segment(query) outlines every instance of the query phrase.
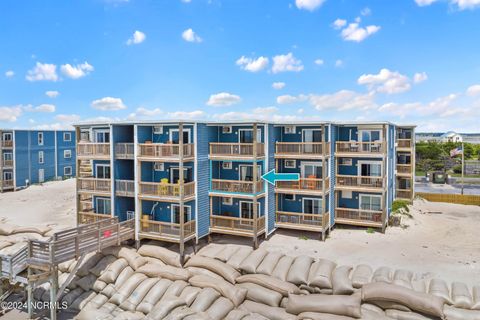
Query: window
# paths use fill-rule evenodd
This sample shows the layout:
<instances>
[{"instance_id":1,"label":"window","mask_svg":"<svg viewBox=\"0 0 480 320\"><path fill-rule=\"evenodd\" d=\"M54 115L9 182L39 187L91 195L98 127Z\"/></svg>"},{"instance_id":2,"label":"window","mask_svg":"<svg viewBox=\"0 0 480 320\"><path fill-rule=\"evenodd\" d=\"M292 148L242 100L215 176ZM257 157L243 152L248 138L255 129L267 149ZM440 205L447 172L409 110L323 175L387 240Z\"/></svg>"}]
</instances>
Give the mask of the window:
<instances>
[{"instance_id":1,"label":"window","mask_svg":"<svg viewBox=\"0 0 480 320\"><path fill-rule=\"evenodd\" d=\"M253 219L253 202L241 201L240 202L240 218L245 219ZM261 216L260 215L260 204L261 203L257 202L257 217Z\"/></svg>"},{"instance_id":2,"label":"window","mask_svg":"<svg viewBox=\"0 0 480 320\"><path fill-rule=\"evenodd\" d=\"M295 195L293 194L285 194L284 197L285 200L288 201L295 201L296 199Z\"/></svg>"},{"instance_id":3,"label":"window","mask_svg":"<svg viewBox=\"0 0 480 320\"><path fill-rule=\"evenodd\" d=\"M154 134L163 134L163 126L154 126L153 131Z\"/></svg>"},{"instance_id":4,"label":"window","mask_svg":"<svg viewBox=\"0 0 480 320\"><path fill-rule=\"evenodd\" d=\"M179 168L177 167L171 167L170 170L170 183L178 183L179 179L180 179L179 172ZM191 178L191 168L184 168L184 182L187 183L192 181Z\"/></svg>"},{"instance_id":5,"label":"window","mask_svg":"<svg viewBox=\"0 0 480 320\"><path fill-rule=\"evenodd\" d=\"M43 132L39 132L38 135L38 145L43 145L44 143L44 137Z\"/></svg>"},{"instance_id":6,"label":"window","mask_svg":"<svg viewBox=\"0 0 480 320\"><path fill-rule=\"evenodd\" d=\"M110 134L109 130L97 130L95 133L95 142L102 143L109 143L110 141Z\"/></svg>"},{"instance_id":7,"label":"window","mask_svg":"<svg viewBox=\"0 0 480 320\"><path fill-rule=\"evenodd\" d=\"M320 162L302 162L301 167L301 177L304 178L321 179L322 177L322 163Z\"/></svg>"},{"instance_id":8,"label":"window","mask_svg":"<svg viewBox=\"0 0 480 320\"><path fill-rule=\"evenodd\" d=\"M71 176L72 174L72 168L71 166L67 166L65 167L64 168L64 176Z\"/></svg>"},{"instance_id":9,"label":"window","mask_svg":"<svg viewBox=\"0 0 480 320\"><path fill-rule=\"evenodd\" d=\"M381 135L381 130L360 130L360 137L362 142L369 142L380 141L381 139L382 133Z\"/></svg>"},{"instance_id":10,"label":"window","mask_svg":"<svg viewBox=\"0 0 480 320\"><path fill-rule=\"evenodd\" d=\"M352 191L342 190L341 193L341 197L345 199L352 199L353 196Z\"/></svg>"},{"instance_id":11,"label":"window","mask_svg":"<svg viewBox=\"0 0 480 320\"><path fill-rule=\"evenodd\" d=\"M310 198L303 198L302 208L302 212L306 214L320 214L322 209L322 199Z\"/></svg>"},{"instance_id":12,"label":"window","mask_svg":"<svg viewBox=\"0 0 480 320\"><path fill-rule=\"evenodd\" d=\"M239 129L239 143L253 143L253 129ZM257 142L261 142L261 130L259 129L257 129L257 138L256 136Z\"/></svg>"},{"instance_id":13,"label":"window","mask_svg":"<svg viewBox=\"0 0 480 320\"><path fill-rule=\"evenodd\" d=\"M230 161L226 161L222 163L222 168L225 169L232 169L232 162Z\"/></svg>"},{"instance_id":14,"label":"window","mask_svg":"<svg viewBox=\"0 0 480 320\"><path fill-rule=\"evenodd\" d=\"M339 165L350 166L352 166L353 162L352 158L340 158Z\"/></svg>"},{"instance_id":15,"label":"window","mask_svg":"<svg viewBox=\"0 0 480 320\"><path fill-rule=\"evenodd\" d=\"M223 126L222 129L222 133L227 134L233 133L232 132L232 126Z\"/></svg>"},{"instance_id":16,"label":"window","mask_svg":"<svg viewBox=\"0 0 480 320\"><path fill-rule=\"evenodd\" d=\"M239 168L239 180L246 181L253 181L253 166L251 165L240 165ZM261 178L261 166L259 165L257 165L258 171L257 176L257 180L260 180Z\"/></svg>"},{"instance_id":17,"label":"window","mask_svg":"<svg viewBox=\"0 0 480 320\"><path fill-rule=\"evenodd\" d=\"M284 129L285 134L295 134L295 126L285 126Z\"/></svg>"},{"instance_id":18,"label":"window","mask_svg":"<svg viewBox=\"0 0 480 320\"><path fill-rule=\"evenodd\" d=\"M368 177L372 176L374 177L378 177L382 176L382 163L377 161L366 162L360 161L358 163L359 167L358 165L359 170L358 175L364 177Z\"/></svg>"},{"instance_id":19,"label":"window","mask_svg":"<svg viewBox=\"0 0 480 320\"><path fill-rule=\"evenodd\" d=\"M171 219L172 223L180 223L180 205L178 204L172 204L171 207ZM184 205L184 222L190 221L191 219L191 206Z\"/></svg>"},{"instance_id":20,"label":"window","mask_svg":"<svg viewBox=\"0 0 480 320\"><path fill-rule=\"evenodd\" d=\"M5 181L9 181L13 180L13 173L11 172L4 172L3 175L3 180Z\"/></svg>"},{"instance_id":21,"label":"window","mask_svg":"<svg viewBox=\"0 0 480 320\"><path fill-rule=\"evenodd\" d=\"M397 164L411 164L411 155L409 154L400 154L400 152L397 156Z\"/></svg>"},{"instance_id":22,"label":"window","mask_svg":"<svg viewBox=\"0 0 480 320\"><path fill-rule=\"evenodd\" d=\"M179 144L179 130L177 129L172 129L171 131L170 129L171 135L171 140L173 144ZM190 129L183 129L183 143L186 144L191 143L191 140Z\"/></svg>"},{"instance_id":23,"label":"window","mask_svg":"<svg viewBox=\"0 0 480 320\"><path fill-rule=\"evenodd\" d=\"M38 162L39 164L43 164L44 162L44 153L43 151L39 151L38 154Z\"/></svg>"},{"instance_id":24,"label":"window","mask_svg":"<svg viewBox=\"0 0 480 320\"><path fill-rule=\"evenodd\" d=\"M164 163L160 162L155 162L154 165L154 170L157 171L164 171Z\"/></svg>"},{"instance_id":25,"label":"window","mask_svg":"<svg viewBox=\"0 0 480 320\"><path fill-rule=\"evenodd\" d=\"M96 200L96 213L99 214L111 214L111 201L109 198L105 198L97 197Z\"/></svg>"},{"instance_id":26,"label":"window","mask_svg":"<svg viewBox=\"0 0 480 320\"><path fill-rule=\"evenodd\" d=\"M69 132L64 132L63 136L63 140L66 142L72 141L71 140L71 133Z\"/></svg>"},{"instance_id":27,"label":"window","mask_svg":"<svg viewBox=\"0 0 480 320\"><path fill-rule=\"evenodd\" d=\"M227 205L233 205L233 198L229 197L222 197L222 204Z\"/></svg>"},{"instance_id":28,"label":"window","mask_svg":"<svg viewBox=\"0 0 480 320\"><path fill-rule=\"evenodd\" d=\"M9 152L8 153L4 153L3 156L3 158L4 162L13 161L13 154Z\"/></svg>"},{"instance_id":29,"label":"window","mask_svg":"<svg viewBox=\"0 0 480 320\"><path fill-rule=\"evenodd\" d=\"M72 151L70 150L64 150L64 158L66 159L70 159L72 155Z\"/></svg>"},{"instance_id":30,"label":"window","mask_svg":"<svg viewBox=\"0 0 480 320\"><path fill-rule=\"evenodd\" d=\"M285 168L289 168L294 169L296 168L296 160L285 160Z\"/></svg>"},{"instance_id":31,"label":"window","mask_svg":"<svg viewBox=\"0 0 480 320\"><path fill-rule=\"evenodd\" d=\"M110 165L108 164L96 164L96 178L101 179L110 179Z\"/></svg>"},{"instance_id":32,"label":"window","mask_svg":"<svg viewBox=\"0 0 480 320\"><path fill-rule=\"evenodd\" d=\"M12 141L12 133L3 133L3 141Z\"/></svg>"},{"instance_id":33,"label":"window","mask_svg":"<svg viewBox=\"0 0 480 320\"><path fill-rule=\"evenodd\" d=\"M360 209L364 210L381 211L381 196L377 195L373 195L361 194L360 197Z\"/></svg>"}]
</instances>

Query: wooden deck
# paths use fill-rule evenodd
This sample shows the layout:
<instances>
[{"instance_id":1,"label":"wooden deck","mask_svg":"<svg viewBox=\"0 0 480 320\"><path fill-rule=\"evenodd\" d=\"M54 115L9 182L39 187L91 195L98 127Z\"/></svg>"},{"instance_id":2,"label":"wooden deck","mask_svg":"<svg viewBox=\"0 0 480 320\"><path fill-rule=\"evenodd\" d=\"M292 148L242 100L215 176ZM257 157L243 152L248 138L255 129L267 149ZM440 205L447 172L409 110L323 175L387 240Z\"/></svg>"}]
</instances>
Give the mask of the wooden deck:
<instances>
[{"instance_id":1,"label":"wooden deck","mask_svg":"<svg viewBox=\"0 0 480 320\"><path fill-rule=\"evenodd\" d=\"M320 159L326 156L330 155L330 142L276 142L275 158L294 159L300 158L305 159Z\"/></svg>"},{"instance_id":2,"label":"wooden deck","mask_svg":"<svg viewBox=\"0 0 480 320\"><path fill-rule=\"evenodd\" d=\"M2 140L1 142L2 148L7 149L13 148L13 140Z\"/></svg>"},{"instance_id":3,"label":"wooden deck","mask_svg":"<svg viewBox=\"0 0 480 320\"><path fill-rule=\"evenodd\" d=\"M299 230L319 232L325 231L329 225L329 218L330 216L328 212L321 214L308 214L302 213L292 212L276 211L276 226L280 228L294 229Z\"/></svg>"},{"instance_id":4,"label":"wooden deck","mask_svg":"<svg viewBox=\"0 0 480 320\"><path fill-rule=\"evenodd\" d=\"M369 227L380 228L385 224L385 212L381 211L364 210L358 209L343 208L337 207L335 210L335 224L343 224Z\"/></svg>"},{"instance_id":5,"label":"wooden deck","mask_svg":"<svg viewBox=\"0 0 480 320\"><path fill-rule=\"evenodd\" d=\"M403 176L408 177L412 176L413 171L413 167L412 164L397 164L396 167L397 172L397 176Z\"/></svg>"},{"instance_id":6,"label":"wooden deck","mask_svg":"<svg viewBox=\"0 0 480 320\"><path fill-rule=\"evenodd\" d=\"M412 200L413 196L413 191L410 189L396 189L396 198L401 199L408 200Z\"/></svg>"},{"instance_id":7,"label":"wooden deck","mask_svg":"<svg viewBox=\"0 0 480 320\"><path fill-rule=\"evenodd\" d=\"M211 189L212 193L218 192L232 194L236 193L247 194L254 194L254 184L256 184L255 188L257 193L263 193L265 190L265 184L263 180L260 180L255 183L252 181L235 180L215 179L211 179L212 187Z\"/></svg>"},{"instance_id":8,"label":"wooden deck","mask_svg":"<svg viewBox=\"0 0 480 320\"><path fill-rule=\"evenodd\" d=\"M336 182L335 189L342 190L356 190L376 192L383 192L386 185L385 179L384 177L368 176L358 176L340 175L336 175Z\"/></svg>"},{"instance_id":9,"label":"wooden deck","mask_svg":"<svg viewBox=\"0 0 480 320\"><path fill-rule=\"evenodd\" d=\"M323 195L323 182L325 182L325 194L329 193L330 179L327 177L326 179L308 178L301 178L297 181L277 181L276 183L275 192L279 193L288 194L295 194L318 195Z\"/></svg>"},{"instance_id":10,"label":"wooden deck","mask_svg":"<svg viewBox=\"0 0 480 320\"><path fill-rule=\"evenodd\" d=\"M139 197L146 200L165 201L173 201L178 202L180 199L180 185L176 184L159 182L144 182L140 181L139 184ZM193 200L195 197L195 182L189 182L184 184L184 200L187 201Z\"/></svg>"},{"instance_id":11,"label":"wooden deck","mask_svg":"<svg viewBox=\"0 0 480 320\"><path fill-rule=\"evenodd\" d=\"M397 150L402 151L411 151L414 143L412 139L403 139L397 138Z\"/></svg>"},{"instance_id":12,"label":"wooden deck","mask_svg":"<svg viewBox=\"0 0 480 320\"><path fill-rule=\"evenodd\" d=\"M2 188L5 189L9 189L14 188L14 185L13 180L0 180L2 184Z\"/></svg>"},{"instance_id":13,"label":"wooden deck","mask_svg":"<svg viewBox=\"0 0 480 320\"><path fill-rule=\"evenodd\" d=\"M134 143L116 143L115 146L115 158L118 159L134 159Z\"/></svg>"},{"instance_id":14,"label":"wooden deck","mask_svg":"<svg viewBox=\"0 0 480 320\"><path fill-rule=\"evenodd\" d=\"M77 144L77 159L91 159L106 160L110 160L110 143L103 143L91 142L79 141Z\"/></svg>"},{"instance_id":15,"label":"wooden deck","mask_svg":"<svg viewBox=\"0 0 480 320\"><path fill-rule=\"evenodd\" d=\"M77 177L77 189L79 193L90 193L97 194L106 195L110 196L111 192L111 179L102 179L91 177Z\"/></svg>"},{"instance_id":16,"label":"wooden deck","mask_svg":"<svg viewBox=\"0 0 480 320\"><path fill-rule=\"evenodd\" d=\"M170 242L179 243L181 239L181 224L177 223L165 222L142 219L140 225L139 237L157 240ZM195 237L196 231L196 220L191 220L183 223L183 239L185 242Z\"/></svg>"},{"instance_id":17,"label":"wooden deck","mask_svg":"<svg viewBox=\"0 0 480 320\"><path fill-rule=\"evenodd\" d=\"M27 263L28 245L26 244L18 250L14 254L8 255L0 254L0 278L4 278L9 280L12 283L19 281L19 282L26 283L26 278L18 276L27 268Z\"/></svg>"},{"instance_id":18,"label":"wooden deck","mask_svg":"<svg viewBox=\"0 0 480 320\"><path fill-rule=\"evenodd\" d=\"M386 153L385 143L380 141L372 142L344 141L336 142L336 151L335 155L342 157L385 157Z\"/></svg>"},{"instance_id":19,"label":"wooden deck","mask_svg":"<svg viewBox=\"0 0 480 320\"><path fill-rule=\"evenodd\" d=\"M130 197L134 197L135 195L135 182L132 180L126 180L116 179L115 182L115 192L116 196Z\"/></svg>"},{"instance_id":20,"label":"wooden deck","mask_svg":"<svg viewBox=\"0 0 480 320\"><path fill-rule=\"evenodd\" d=\"M255 145L252 143L220 143L212 142L208 144L210 148L209 157L211 159L215 159L219 160L224 159L254 159L254 149L256 149L256 154L257 158L261 158L265 156L265 148L263 143L256 143Z\"/></svg>"},{"instance_id":21,"label":"wooden deck","mask_svg":"<svg viewBox=\"0 0 480 320\"><path fill-rule=\"evenodd\" d=\"M256 219L250 219L217 215L212 214L210 217L210 233L216 233L232 235L248 237L253 237L254 235L255 224L256 224L257 236L259 236L265 232L265 216L260 217Z\"/></svg>"},{"instance_id":22,"label":"wooden deck","mask_svg":"<svg viewBox=\"0 0 480 320\"><path fill-rule=\"evenodd\" d=\"M138 160L143 161L159 161L168 162L166 161L176 162L180 161L180 144L164 143L142 143L138 145ZM183 144L183 161L193 161L195 156L194 153L194 144Z\"/></svg>"},{"instance_id":23,"label":"wooden deck","mask_svg":"<svg viewBox=\"0 0 480 320\"><path fill-rule=\"evenodd\" d=\"M84 210L79 212L78 215L78 223L81 224L89 224L98 222L102 220L109 219L111 218L111 215L107 214L103 214L95 213L93 209L89 209L91 210Z\"/></svg>"}]
</instances>

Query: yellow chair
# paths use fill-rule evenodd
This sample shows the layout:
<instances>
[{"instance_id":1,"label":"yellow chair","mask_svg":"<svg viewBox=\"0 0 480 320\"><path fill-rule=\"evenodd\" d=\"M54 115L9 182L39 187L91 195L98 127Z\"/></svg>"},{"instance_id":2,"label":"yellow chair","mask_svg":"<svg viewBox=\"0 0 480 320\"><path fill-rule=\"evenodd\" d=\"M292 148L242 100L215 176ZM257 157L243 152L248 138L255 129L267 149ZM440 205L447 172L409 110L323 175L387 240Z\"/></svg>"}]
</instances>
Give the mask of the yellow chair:
<instances>
[{"instance_id":1,"label":"yellow chair","mask_svg":"<svg viewBox=\"0 0 480 320\"><path fill-rule=\"evenodd\" d=\"M164 179L161 179L159 191L159 195L167 195L168 193L168 183L169 183L167 178L162 178Z\"/></svg>"}]
</instances>

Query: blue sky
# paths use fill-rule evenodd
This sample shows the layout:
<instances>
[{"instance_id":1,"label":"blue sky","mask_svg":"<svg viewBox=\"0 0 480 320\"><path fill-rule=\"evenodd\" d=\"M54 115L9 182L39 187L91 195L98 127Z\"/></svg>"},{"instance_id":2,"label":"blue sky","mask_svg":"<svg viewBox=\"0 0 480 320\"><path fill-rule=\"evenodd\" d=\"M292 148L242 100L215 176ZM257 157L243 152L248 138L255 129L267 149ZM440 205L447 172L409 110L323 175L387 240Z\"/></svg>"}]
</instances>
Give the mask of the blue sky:
<instances>
[{"instance_id":1,"label":"blue sky","mask_svg":"<svg viewBox=\"0 0 480 320\"><path fill-rule=\"evenodd\" d=\"M420 131L451 130L470 132L479 131L480 103L480 0L403 0L399 1L327 0L116 0L36 1L6 0L0 2L0 38L3 44L0 53L0 127L66 128L73 122L90 120L161 119L194 119L211 120L234 119L302 120L384 120L418 125Z\"/></svg>"}]
</instances>

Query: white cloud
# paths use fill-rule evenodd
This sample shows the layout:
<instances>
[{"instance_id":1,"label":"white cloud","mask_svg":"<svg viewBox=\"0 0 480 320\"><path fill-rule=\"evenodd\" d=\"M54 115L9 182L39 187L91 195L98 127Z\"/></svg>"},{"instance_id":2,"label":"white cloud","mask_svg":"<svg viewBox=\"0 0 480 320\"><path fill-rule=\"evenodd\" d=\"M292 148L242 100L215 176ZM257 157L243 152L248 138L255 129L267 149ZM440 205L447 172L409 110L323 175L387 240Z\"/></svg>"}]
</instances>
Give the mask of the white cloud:
<instances>
[{"instance_id":1,"label":"white cloud","mask_svg":"<svg viewBox=\"0 0 480 320\"><path fill-rule=\"evenodd\" d=\"M195 42L199 43L203 41L203 39L199 36L190 28L183 31L182 36L183 39L188 42Z\"/></svg>"},{"instance_id":2,"label":"white cloud","mask_svg":"<svg viewBox=\"0 0 480 320\"><path fill-rule=\"evenodd\" d=\"M120 98L109 97L105 97L97 100L94 100L91 104L91 106L95 109L103 111L115 111L119 110L126 109L126 106L125 106Z\"/></svg>"},{"instance_id":3,"label":"white cloud","mask_svg":"<svg viewBox=\"0 0 480 320\"><path fill-rule=\"evenodd\" d=\"M197 110L193 111L182 111L170 112L167 114L169 118L176 119L184 120L191 119L200 119L205 116L205 112L200 110Z\"/></svg>"},{"instance_id":4,"label":"white cloud","mask_svg":"<svg viewBox=\"0 0 480 320\"><path fill-rule=\"evenodd\" d=\"M239 66L244 70L252 72L256 72L260 71L264 69L268 66L270 60L266 57L262 56L256 59L248 58L244 56L243 56L237 60L235 64Z\"/></svg>"},{"instance_id":5,"label":"white cloud","mask_svg":"<svg viewBox=\"0 0 480 320\"><path fill-rule=\"evenodd\" d=\"M457 4L460 10L470 9L474 9L478 7L480 7L480 0L453 0L450 2Z\"/></svg>"},{"instance_id":6,"label":"white cloud","mask_svg":"<svg viewBox=\"0 0 480 320\"><path fill-rule=\"evenodd\" d=\"M310 11L313 11L321 6L325 1L326 0L295 0L295 3L298 9L302 9Z\"/></svg>"},{"instance_id":7,"label":"white cloud","mask_svg":"<svg viewBox=\"0 0 480 320\"><path fill-rule=\"evenodd\" d=\"M146 37L145 33L142 32L138 30L136 30L133 34L126 42L127 45L130 45L139 44L145 41Z\"/></svg>"},{"instance_id":8,"label":"white cloud","mask_svg":"<svg viewBox=\"0 0 480 320\"><path fill-rule=\"evenodd\" d=\"M357 83L361 85L366 85L369 90L376 90L374 91L390 94L401 93L410 90L411 86L408 76L403 75L396 71L391 71L383 67L378 74L364 74L358 78Z\"/></svg>"},{"instance_id":9,"label":"white cloud","mask_svg":"<svg viewBox=\"0 0 480 320\"><path fill-rule=\"evenodd\" d=\"M15 105L17 106L0 106L0 122L14 122L21 116L23 112L24 106L20 105Z\"/></svg>"},{"instance_id":10,"label":"white cloud","mask_svg":"<svg viewBox=\"0 0 480 320\"><path fill-rule=\"evenodd\" d=\"M288 95L284 95L278 96L276 100L277 104L287 104L298 103L304 101L308 98L307 96L300 94L302 95L296 96Z\"/></svg>"},{"instance_id":11,"label":"white cloud","mask_svg":"<svg viewBox=\"0 0 480 320\"><path fill-rule=\"evenodd\" d=\"M71 130L74 128L68 123L53 123L49 124L43 124L34 126L33 129L40 130Z\"/></svg>"},{"instance_id":12,"label":"white cloud","mask_svg":"<svg viewBox=\"0 0 480 320\"><path fill-rule=\"evenodd\" d=\"M343 19L336 19L333 23L333 28L336 29L340 29L344 27L347 23L347 21Z\"/></svg>"},{"instance_id":13,"label":"white cloud","mask_svg":"<svg viewBox=\"0 0 480 320\"><path fill-rule=\"evenodd\" d=\"M272 84L272 88L276 89L277 90L283 89L286 85L284 82L275 82Z\"/></svg>"},{"instance_id":14,"label":"white cloud","mask_svg":"<svg viewBox=\"0 0 480 320\"><path fill-rule=\"evenodd\" d=\"M233 120L249 120L272 121L292 121L301 119L297 116L287 115L278 115L279 110L277 107L271 106L269 107L259 107L249 111L245 112L229 112L218 114L214 114L213 117L214 119L222 121Z\"/></svg>"},{"instance_id":15,"label":"white cloud","mask_svg":"<svg viewBox=\"0 0 480 320\"><path fill-rule=\"evenodd\" d=\"M480 95L480 84L476 84L478 85L473 85L468 88L466 92L467 95L470 96L475 96Z\"/></svg>"},{"instance_id":16,"label":"white cloud","mask_svg":"<svg viewBox=\"0 0 480 320\"><path fill-rule=\"evenodd\" d=\"M349 41L360 42L364 40L368 37L374 34L380 30L381 26L371 25L365 27L361 27L359 23L359 19L357 19L357 22L352 23L348 24L348 26L341 31L341 35L344 40Z\"/></svg>"},{"instance_id":17,"label":"white cloud","mask_svg":"<svg viewBox=\"0 0 480 320\"><path fill-rule=\"evenodd\" d=\"M338 58L335 62L335 67L342 67L344 65L343 60L339 59Z\"/></svg>"},{"instance_id":18,"label":"white cloud","mask_svg":"<svg viewBox=\"0 0 480 320\"><path fill-rule=\"evenodd\" d=\"M85 63L75 65L65 64L60 67L61 72L66 76L72 79L78 79L87 75L94 70L94 67L87 62L83 62Z\"/></svg>"},{"instance_id":19,"label":"white cloud","mask_svg":"<svg viewBox=\"0 0 480 320\"><path fill-rule=\"evenodd\" d=\"M324 64L324 60L320 59L317 59L313 62L317 65L323 65Z\"/></svg>"},{"instance_id":20,"label":"white cloud","mask_svg":"<svg viewBox=\"0 0 480 320\"><path fill-rule=\"evenodd\" d=\"M290 71L297 72L301 71L305 68L304 67L301 60L295 58L292 53L289 53L285 55L278 55L273 57L273 61L272 72L275 73Z\"/></svg>"},{"instance_id":21,"label":"white cloud","mask_svg":"<svg viewBox=\"0 0 480 320\"><path fill-rule=\"evenodd\" d=\"M459 96L456 94L452 94L438 98L426 104L418 102L414 102L401 104L393 102L390 102L382 105L377 111L386 112L401 118L410 117L430 117L435 116L444 117L448 117L454 114L463 113L467 111L467 109L462 110L452 104Z\"/></svg>"},{"instance_id":22,"label":"white cloud","mask_svg":"<svg viewBox=\"0 0 480 320\"><path fill-rule=\"evenodd\" d=\"M8 78L10 78L14 76L15 74L16 73L12 70L9 70L5 72L5 76Z\"/></svg>"},{"instance_id":23,"label":"white cloud","mask_svg":"<svg viewBox=\"0 0 480 320\"><path fill-rule=\"evenodd\" d=\"M189 3L192 1L190 0L181 0L181 2L185 3Z\"/></svg>"},{"instance_id":24,"label":"white cloud","mask_svg":"<svg viewBox=\"0 0 480 320\"><path fill-rule=\"evenodd\" d=\"M46 90L45 95L51 98L56 98L60 93L57 91L47 91Z\"/></svg>"},{"instance_id":25,"label":"white cloud","mask_svg":"<svg viewBox=\"0 0 480 320\"><path fill-rule=\"evenodd\" d=\"M238 95L232 94L225 92L220 92L222 93L213 94L211 95L206 103L207 105L212 106L229 106L240 102L242 100L241 99Z\"/></svg>"},{"instance_id":26,"label":"white cloud","mask_svg":"<svg viewBox=\"0 0 480 320\"><path fill-rule=\"evenodd\" d=\"M362 16L369 16L371 13L371 9L367 7L365 7L365 8L360 11L362 12L360 12Z\"/></svg>"},{"instance_id":27,"label":"white cloud","mask_svg":"<svg viewBox=\"0 0 480 320\"><path fill-rule=\"evenodd\" d=\"M315 95L309 95L309 102L319 111L327 109L345 110L356 109L365 110L374 108L377 106L374 100L374 93L362 94L348 90L341 90L333 94Z\"/></svg>"},{"instance_id":28,"label":"white cloud","mask_svg":"<svg viewBox=\"0 0 480 320\"><path fill-rule=\"evenodd\" d=\"M33 109L32 111L37 112L49 112L47 113L55 112L56 108L55 105L49 104L41 104Z\"/></svg>"},{"instance_id":29,"label":"white cloud","mask_svg":"<svg viewBox=\"0 0 480 320\"><path fill-rule=\"evenodd\" d=\"M415 73L413 80L416 84L426 81L428 79L428 75L424 72L420 72L422 73Z\"/></svg>"},{"instance_id":30,"label":"white cloud","mask_svg":"<svg viewBox=\"0 0 480 320\"><path fill-rule=\"evenodd\" d=\"M131 120L145 118L149 118L161 115L164 112L159 108L149 109L142 107L138 107L135 112L130 114L127 118L127 119Z\"/></svg>"},{"instance_id":31,"label":"white cloud","mask_svg":"<svg viewBox=\"0 0 480 320\"><path fill-rule=\"evenodd\" d=\"M27 80L32 82L35 81L56 81L58 80L58 76L56 72L56 65L54 64L43 63L37 62L34 68L28 71L26 77Z\"/></svg>"},{"instance_id":32,"label":"white cloud","mask_svg":"<svg viewBox=\"0 0 480 320\"><path fill-rule=\"evenodd\" d=\"M438 0L415 0L415 2L416 2L418 6L426 6L430 5Z\"/></svg>"},{"instance_id":33,"label":"white cloud","mask_svg":"<svg viewBox=\"0 0 480 320\"><path fill-rule=\"evenodd\" d=\"M79 115L73 114L59 114L55 116L55 120L58 121L62 122L71 123L80 121L81 117Z\"/></svg>"}]
</instances>

